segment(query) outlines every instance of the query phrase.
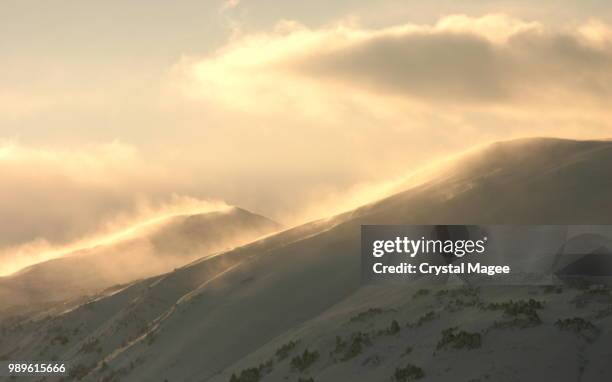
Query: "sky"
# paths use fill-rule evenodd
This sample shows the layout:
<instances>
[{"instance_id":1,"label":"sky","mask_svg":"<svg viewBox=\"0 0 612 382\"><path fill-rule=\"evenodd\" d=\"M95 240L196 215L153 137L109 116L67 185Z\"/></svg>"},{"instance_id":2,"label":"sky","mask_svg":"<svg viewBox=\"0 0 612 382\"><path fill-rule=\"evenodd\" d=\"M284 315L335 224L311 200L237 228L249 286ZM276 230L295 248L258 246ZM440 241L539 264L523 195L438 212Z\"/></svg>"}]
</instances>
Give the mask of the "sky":
<instances>
[{"instance_id":1,"label":"sky","mask_svg":"<svg viewBox=\"0 0 612 382\"><path fill-rule=\"evenodd\" d=\"M581 139L612 138L610 94L612 87L612 11L606 1L386 1L197 0L175 1L141 0L71 1L0 0L0 231L0 275L54 256L75 243L87 242L139 222L166 215L205 212L227 204L240 206L289 225L338 213L388 194L415 172L452 154L489 142L528 136L552 136Z\"/></svg>"}]
</instances>

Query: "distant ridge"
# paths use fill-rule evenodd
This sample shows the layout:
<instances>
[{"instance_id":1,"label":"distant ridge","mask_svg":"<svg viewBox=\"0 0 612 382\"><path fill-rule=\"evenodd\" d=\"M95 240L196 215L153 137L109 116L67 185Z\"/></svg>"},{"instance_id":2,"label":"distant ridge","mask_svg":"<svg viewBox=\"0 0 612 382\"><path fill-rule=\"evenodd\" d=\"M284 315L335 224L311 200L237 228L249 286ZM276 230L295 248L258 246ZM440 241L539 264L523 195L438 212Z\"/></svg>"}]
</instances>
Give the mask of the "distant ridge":
<instances>
[{"instance_id":1,"label":"distant ridge","mask_svg":"<svg viewBox=\"0 0 612 382\"><path fill-rule=\"evenodd\" d=\"M139 236L111 244L75 252L64 257L33 265L11 276L0 278L0 309L9 305L27 301L31 303L57 301L97 292L114 284L121 284L164 272L186 264L196 258L228 249L281 229L279 224L265 217L235 207L228 210L189 215L180 215L166 219L151 230L144 232Z\"/></svg>"}]
</instances>

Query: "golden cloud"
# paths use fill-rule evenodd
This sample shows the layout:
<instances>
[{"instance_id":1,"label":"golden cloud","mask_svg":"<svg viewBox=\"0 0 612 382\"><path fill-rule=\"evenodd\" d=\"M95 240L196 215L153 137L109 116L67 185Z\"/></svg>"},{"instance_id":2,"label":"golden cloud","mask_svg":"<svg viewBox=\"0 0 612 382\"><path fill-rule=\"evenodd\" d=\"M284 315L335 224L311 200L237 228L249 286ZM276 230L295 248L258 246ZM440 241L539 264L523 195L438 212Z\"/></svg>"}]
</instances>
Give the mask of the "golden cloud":
<instances>
[{"instance_id":1,"label":"golden cloud","mask_svg":"<svg viewBox=\"0 0 612 382\"><path fill-rule=\"evenodd\" d=\"M434 25L405 24L379 29L368 29L350 24L341 24L319 29L311 29L294 22L282 22L272 32L243 36L234 40L210 57L186 59L177 66L177 71L183 75L185 93L194 98L198 98L227 107L257 113L270 113L289 110L317 118L328 118L343 108L370 108L381 112L410 104L414 108L443 105L448 106L494 106L502 108L519 104L523 108L547 106L553 108L563 105L565 110L569 98L572 105L602 110L606 108L612 81L612 47L608 25L596 21L563 30L550 29L537 22L520 20L503 14L493 14L475 18L462 15L453 15L442 18Z\"/></svg>"}]
</instances>

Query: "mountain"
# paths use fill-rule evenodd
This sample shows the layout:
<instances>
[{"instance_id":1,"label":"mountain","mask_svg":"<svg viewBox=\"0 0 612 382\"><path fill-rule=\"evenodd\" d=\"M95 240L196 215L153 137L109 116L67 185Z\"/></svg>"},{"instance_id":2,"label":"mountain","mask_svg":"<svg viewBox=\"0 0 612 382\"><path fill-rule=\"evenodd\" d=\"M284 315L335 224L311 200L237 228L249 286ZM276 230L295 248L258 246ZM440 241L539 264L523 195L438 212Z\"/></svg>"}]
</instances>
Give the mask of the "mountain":
<instances>
[{"instance_id":1,"label":"mountain","mask_svg":"<svg viewBox=\"0 0 612 382\"><path fill-rule=\"evenodd\" d=\"M165 272L186 264L193 260L238 246L280 229L280 225L264 217L239 208L234 207L227 210L191 215L183 215L170 217L145 230L140 231L132 238L113 243L75 252L64 257L33 265L11 276L0 278L0 310L12 305L24 304L29 305L64 300L97 292L105 288Z\"/></svg>"},{"instance_id":2,"label":"mountain","mask_svg":"<svg viewBox=\"0 0 612 382\"><path fill-rule=\"evenodd\" d=\"M256 380L299 380L333 381L410 380L424 376L433 380L523 380L532 376L556 374L559 380L578 380L585 375L606 380L612 378L607 362L611 353L604 344L612 340L612 311L606 313L607 306L591 305L588 309L595 323L579 335L563 330L575 321L556 321L575 312L572 302L581 291L520 287L513 289L492 287L482 291L458 286L433 286L416 284L388 287L360 285L360 224L610 224L612 220L612 142L547 139L525 139L493 144L449 163L424 183L390 197L337 216L290 229L215 256L202 259L168 273L143 280L65 311L58 308L25 317L7 319L2 322L0 352L4 359L61 359L76 366L72 378L87 380L235 381ZM519 304L519 317L506 317L503 308ZM544 301L524 307L517 302L534 297ZM559 356L558 349L572 349Z\"/></svg>"}]
</instances>

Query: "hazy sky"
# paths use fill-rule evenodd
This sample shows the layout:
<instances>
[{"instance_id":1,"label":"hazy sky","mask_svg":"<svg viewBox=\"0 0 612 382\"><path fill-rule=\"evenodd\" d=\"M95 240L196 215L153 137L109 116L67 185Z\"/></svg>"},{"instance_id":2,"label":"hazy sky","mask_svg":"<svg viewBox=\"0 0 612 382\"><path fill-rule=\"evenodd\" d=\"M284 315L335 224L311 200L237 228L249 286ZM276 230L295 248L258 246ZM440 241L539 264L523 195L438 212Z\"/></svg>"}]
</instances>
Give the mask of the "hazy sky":
<instances>
[{"instance_id":1,"label":"hazy sky","mask_svg":"<svg viewBox=\"0 0 612 382\"><path fill-rule=\"evenodd\" d=\"M359 1L355 0L294 2L284 0L238 1L0 0L0 231L0 274L18 258L73 242L164 211L208 210L212 201L227 201L289 224L330 214L370 200L399 182L405 174L444 156L484 142L523 136L553 136L583 138L612 138L611 100L612 84L612 11L607 1Z\"/></svg>"}]
</instances>

